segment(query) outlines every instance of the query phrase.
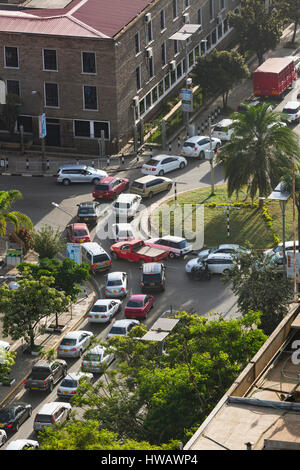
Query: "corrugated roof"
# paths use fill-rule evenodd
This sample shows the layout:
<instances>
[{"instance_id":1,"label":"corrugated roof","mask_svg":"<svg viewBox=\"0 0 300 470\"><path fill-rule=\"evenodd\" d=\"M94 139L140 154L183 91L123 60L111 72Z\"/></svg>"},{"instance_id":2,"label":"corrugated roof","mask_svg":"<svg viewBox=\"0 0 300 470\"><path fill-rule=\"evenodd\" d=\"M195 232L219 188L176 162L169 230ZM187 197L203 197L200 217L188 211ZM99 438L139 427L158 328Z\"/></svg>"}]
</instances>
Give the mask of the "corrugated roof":
<instances>
[{"instance_id":1,"label":"corrugated roof","mask_svg":"<svg viewBox=\"0 0 300 470\"><path fill-rule=\"evenodd\" d=\"M40 9L24 8L20 11L4 9L0 10L0 30L10 32L21 32L37 34L65 35L69 36L92 37L112 38L127 25L147 7L154 0L74 0L64 8L56 9Z\"/></svg>"}]
</instances>

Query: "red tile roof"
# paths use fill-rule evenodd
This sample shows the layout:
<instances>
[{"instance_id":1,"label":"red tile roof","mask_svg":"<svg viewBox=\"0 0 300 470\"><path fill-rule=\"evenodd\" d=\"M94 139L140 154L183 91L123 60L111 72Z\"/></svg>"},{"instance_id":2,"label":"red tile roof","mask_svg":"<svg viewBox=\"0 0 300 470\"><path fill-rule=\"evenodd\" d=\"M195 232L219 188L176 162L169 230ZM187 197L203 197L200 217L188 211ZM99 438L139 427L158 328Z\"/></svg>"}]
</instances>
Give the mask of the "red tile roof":
<instances>
[{"instance_id":1,"label":"red tile roof","mask_svg":"<svg viewBox=\"0 0 300 470\"><path fill-rule=\"evenodd\" d=\"M0 9L0 31L15 32L24 32L36 34L58 35L89 37L112 38L145 9L153 0L72 0L65 8L57 9L33 9L27 8L20 10L14 10Z\"/></svg>"}]
</instances>

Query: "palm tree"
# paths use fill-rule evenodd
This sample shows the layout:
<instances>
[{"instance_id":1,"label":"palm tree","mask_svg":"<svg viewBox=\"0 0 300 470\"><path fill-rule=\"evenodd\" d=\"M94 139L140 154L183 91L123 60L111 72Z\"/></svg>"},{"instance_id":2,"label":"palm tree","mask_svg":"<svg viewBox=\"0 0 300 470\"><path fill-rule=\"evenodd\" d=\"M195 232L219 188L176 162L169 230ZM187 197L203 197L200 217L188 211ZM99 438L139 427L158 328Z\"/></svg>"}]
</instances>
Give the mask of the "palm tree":
<instances>
[{"instance_id":1,"label":"palm tree","mask_svg":"<svg viewBox=\"0 0 300 470\"><path fill-rule=\"evenodd\" d=\"M284 171L291 166L292 158L300 159L300 152L298 146L298 136L286 124L286 114L271 110L268 102L256 106L248 105L245 113L235 112L231 116L234 121L231 140L223 146L218 158L224 160L224 176L228 186L228 192L229 198L234 192L238 193L242 189L246 188L248 194L253 201L256 195L266 198L278 183Z\"/></svg>"},{"instance_id":2,"label":"palm tree","mask_svg":"<svg viewBox=\"0 0 300 470\"><path fill-rule=\"evenodd\" d=\"M33 224L29 217L22 213L17 211L10 211L11 206L18 200L23 197L20 191L16 190L11 190L7 191L0 191L0 236L2 237L7 234L7 224L10 223L13 225L16 231L21 227L29 229L33 229Z\"/></svg>"}]
</instances>

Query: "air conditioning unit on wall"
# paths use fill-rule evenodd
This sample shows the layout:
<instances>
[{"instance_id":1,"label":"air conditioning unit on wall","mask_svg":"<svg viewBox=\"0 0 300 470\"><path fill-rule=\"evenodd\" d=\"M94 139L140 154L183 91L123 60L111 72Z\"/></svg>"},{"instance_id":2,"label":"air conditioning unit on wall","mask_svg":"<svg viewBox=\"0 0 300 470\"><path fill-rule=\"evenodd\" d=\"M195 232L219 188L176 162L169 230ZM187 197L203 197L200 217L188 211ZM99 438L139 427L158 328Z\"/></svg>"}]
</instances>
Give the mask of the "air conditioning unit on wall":
<instances>
[{"instance_id":1,"label":"air conditioning unit on wall","mask_svg":"<svg viewBox=\"0 0 300 470\"><path fill-rule=\"evenodd\" d=\"M153 49L151 48L147 48L146 51L146 56L148 59L152 57L153 57Z\"/></svg>"},{"instance_id":2,"label":"air conditioning unit on wall","mask_svg":"<svg viewBox=\"0 0 300 470\"><path fill-rule=\"evenodd\" d=\"M190 22L190 18L189 13L185 13L183 16L184 22L185 24L189 24Z\"/></svg>"},{"instance_id":3,"label":"air conditioning unit on wall","mask_svg":"<svg viewBox=\"0 0 300 470\"><path fill-rule=\"evenodd\" d=\"M148 23L151 21L151 13L147 13L145 16L145 22Z\"/></svg>"},{"instance_id":4,"label":"air conditioning unit on wall","mask_svg":"<svg viewBox=\"0 0 300 470\"><path fill-rule=\"evenodd\" d=\"M169 67L171 71L175 71L176 67L176 62L177 61L173 60L169 63Z\"/></svg>"}]
</instances>

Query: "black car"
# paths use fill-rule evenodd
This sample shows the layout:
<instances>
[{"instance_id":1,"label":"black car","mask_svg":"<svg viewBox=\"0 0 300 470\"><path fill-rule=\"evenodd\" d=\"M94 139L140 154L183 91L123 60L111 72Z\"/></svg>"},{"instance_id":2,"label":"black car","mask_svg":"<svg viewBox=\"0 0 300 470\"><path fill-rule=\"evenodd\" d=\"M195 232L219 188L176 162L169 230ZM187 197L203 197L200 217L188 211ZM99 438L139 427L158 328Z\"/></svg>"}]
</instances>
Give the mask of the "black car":
<instances>
[{"instance_id":1,"label":"black car","mask_svg":"<svg viewBox=\"0 0 300 470\"><path fill-rule=\"evenodd\" d=\"M20 402L16 402L18 403L13 403L9 405L4 406L0 408L0 429L3 429L8 432L17 432L21 424L32 415L32 405Z\"/></svg>"},{"instance_id":2,"label":"black car","mask_svg":"<svg viewBox=\"0 0 300 470\"><path fill-rule=\"evenodd\" d=\"M154 290L164 291L165 289L166 276L165 273L165 267L163 263L144 263L141 268L142 272L141 279L141 289L143 293L145 293Z\"/></svg>"},{"instance_id":3,"label":"black car","mask_svg":"<svg viewBox=\"0 0 300 470\"><path fill-rule=\"evenodd\" d=\"M85 202L78 204L77 219L78 222L82 222L88 224L88 225L92 225L97 223L98 213L98 204L94 202Z\"/></svg>"}]
</instances>

